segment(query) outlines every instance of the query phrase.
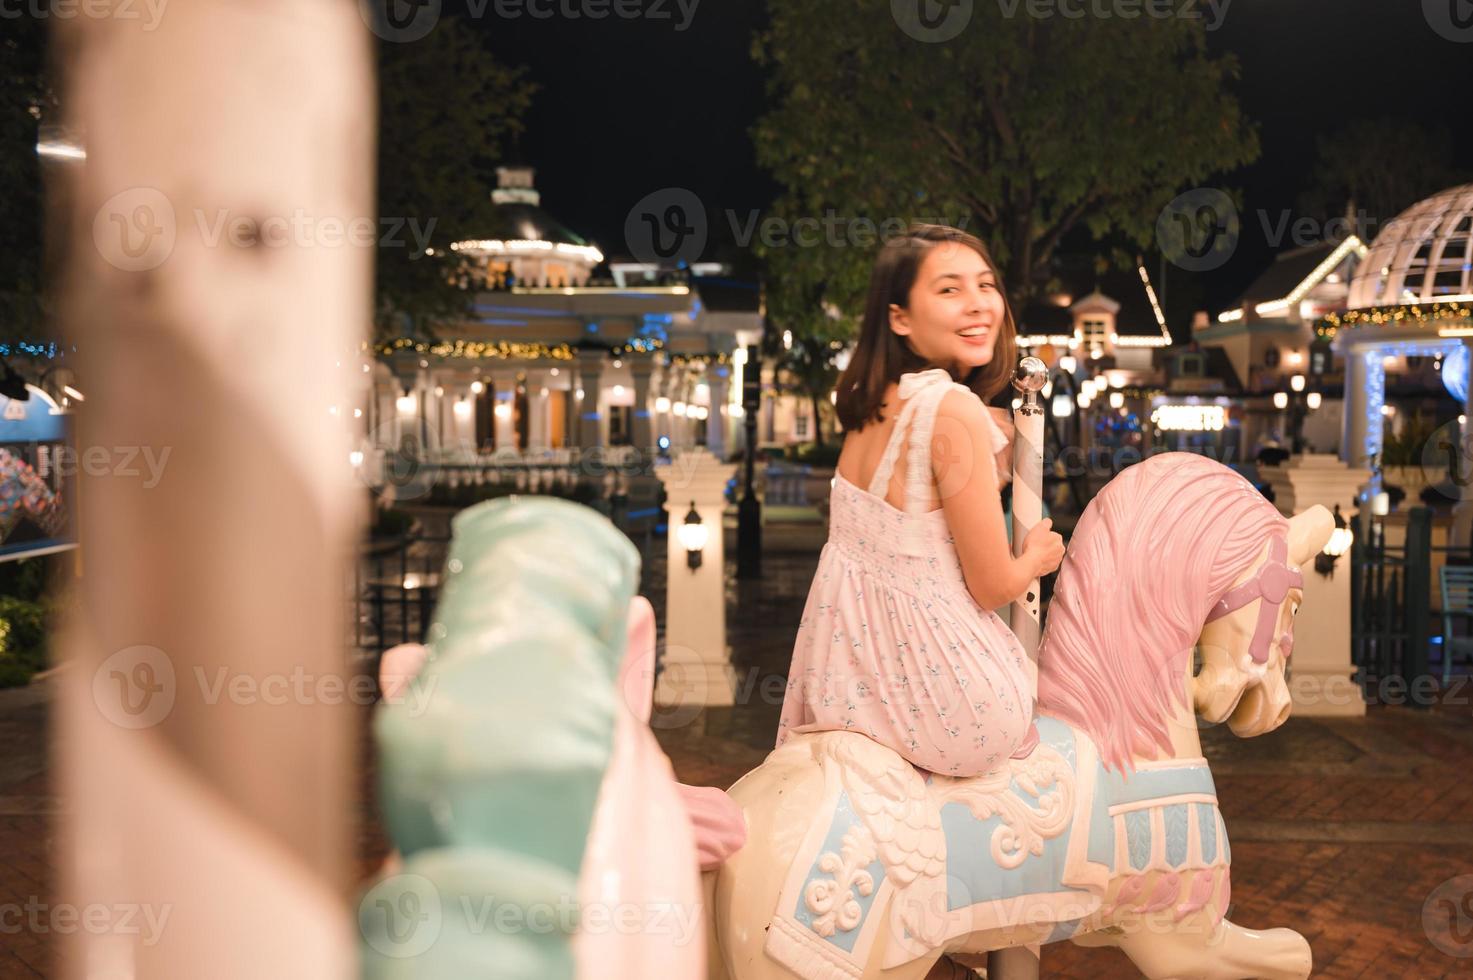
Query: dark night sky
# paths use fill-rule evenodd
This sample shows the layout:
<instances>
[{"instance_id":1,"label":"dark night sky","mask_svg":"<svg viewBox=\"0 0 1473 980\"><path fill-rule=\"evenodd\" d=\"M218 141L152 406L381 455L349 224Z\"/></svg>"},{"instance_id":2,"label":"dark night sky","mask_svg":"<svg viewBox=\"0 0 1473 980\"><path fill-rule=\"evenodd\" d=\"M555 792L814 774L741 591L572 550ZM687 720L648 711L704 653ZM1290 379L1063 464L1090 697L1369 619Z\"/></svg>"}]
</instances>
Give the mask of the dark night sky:
<instances>
[{"instance_id":1,"label":"dark night sky","mask_svg":"<svg viewBox=\"0 0 1473 980\"><path fill-rule=\"evenodd\" d=\"M688 29L677 33L673 21L497 19L488 15L479 22L499 58L526 65L541 88L530 113L520 155L538 167L538 183L549 211L594 239L606 253L622 252L622 228L628 209L646 193L667 186L685 186L701 197L715 220L728 208L745 213L765 207L778 190L754 164L748 130L764 105L762 77L750 58L750 39L766 17L762 0L701 0ZM1259 162L1218 181L1245 191L1247 208L1240 245L1231 262L1198 285L1215 306L1228 301L1272 259L1255 211L1291 209L1308 182L1317 136L1344 120L1399 114L1422 121L1455 123L1466 107L1473 46L1445 40L1432 30L1417 0L1232 0L1220 28L1208 36L1213 51L1234 51L1243 67L1238 91L1248 116L1259 123L1262 149ZM1464 125L1456 150L1459 163L1473 163L1473 131Z\"/></svg>"}]
</instances>

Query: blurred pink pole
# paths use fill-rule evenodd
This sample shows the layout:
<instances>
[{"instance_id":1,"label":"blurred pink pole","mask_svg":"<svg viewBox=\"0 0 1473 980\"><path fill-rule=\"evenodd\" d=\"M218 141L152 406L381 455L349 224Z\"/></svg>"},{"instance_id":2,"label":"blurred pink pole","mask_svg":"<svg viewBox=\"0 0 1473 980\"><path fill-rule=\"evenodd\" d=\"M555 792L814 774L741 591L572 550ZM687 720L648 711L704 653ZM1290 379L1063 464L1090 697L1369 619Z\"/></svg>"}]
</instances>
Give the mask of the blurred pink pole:
<instances>
[{"instance_id":1,"label":"blurred pink pole","mask_svg":"<svg viewBox=\"0 0 1473 980\"><path fill-rule=\"evenodd\" d=\"M55 733L63 801L61 903L130 908L143 931L78 929L70 938L60 976L133 978L346 977L353 971L351 829L354 709L344 676L346 630L342 583L360 522L348 464L347 411L348 378L371 315L371 246L344 241L341 225L373 219L374 100L370 39L353 0L195 0L164 6L156 22L84 15L56 22L68 117L88 150L66 187L64 317L87 387L78 447L121 455L141 446L168 457L156 486L117 474L82 476L79 522L84 565L77 620L68 628Z\"/></svg>"}]
</instances>

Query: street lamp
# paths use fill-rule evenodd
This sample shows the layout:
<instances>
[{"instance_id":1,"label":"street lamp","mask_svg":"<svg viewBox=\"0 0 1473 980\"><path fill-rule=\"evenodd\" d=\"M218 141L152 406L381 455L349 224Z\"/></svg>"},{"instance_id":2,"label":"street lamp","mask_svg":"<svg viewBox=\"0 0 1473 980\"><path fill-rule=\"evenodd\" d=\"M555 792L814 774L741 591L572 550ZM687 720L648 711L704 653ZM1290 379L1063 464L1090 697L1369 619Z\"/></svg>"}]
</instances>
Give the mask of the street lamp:
<instances>
[{"instance_id":1,"label":"street lamp","mask_svg":"<svg viewBox=\"0 0 1473 980\"><path fill-rule=\"evenodd\" d=\"M1288 394L1284 392L1280 391L1273 394L1273 404L1276 409L1283 410L1287 408L1288 404Z\"/></svg>"},{"instance_id":2,"label":"street lamp","mask_svg":"<svg viewBox=\"0 0 1473 980\"><path fill-rule=\"evenodd\" d=\"M695 508L693 499L679 531L679 539L687 554L688 569L695 570L701 566L703 550L708 540L709 530L704 524L701 517Z\"/></svg>"},{"instance_id":3,"label":"street lamp","mask_svg":"<svg viewBox=\"0 0 1473 980\"><path fill-rule=\"evenodd\" d=\"M1294 374L1290 380L1290 384L1293 391L1297 393L1303 392L1306 384L1305 376L1301 374Z\"/></svg>"}]
</instances>

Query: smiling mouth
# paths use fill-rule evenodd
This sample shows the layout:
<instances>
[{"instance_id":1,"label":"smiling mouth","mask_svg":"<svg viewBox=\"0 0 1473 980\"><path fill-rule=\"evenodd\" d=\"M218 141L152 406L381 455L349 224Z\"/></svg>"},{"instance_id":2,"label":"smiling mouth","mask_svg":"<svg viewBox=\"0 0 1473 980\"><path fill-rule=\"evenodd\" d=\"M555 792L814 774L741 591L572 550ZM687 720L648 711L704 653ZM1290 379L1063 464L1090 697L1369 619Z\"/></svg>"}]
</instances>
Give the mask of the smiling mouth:
<instances>
[{"instance_id":1,"label":"smiling mouth","mask_svg":"<svg viewBox=\"0 0 1473 980\"><path fill-rule=\"evenodd\" d=\"M985 337L990 334L992 328L983 326L965 328L957 333L962 337L972 339Z\"/></svg>"}]
</instances>

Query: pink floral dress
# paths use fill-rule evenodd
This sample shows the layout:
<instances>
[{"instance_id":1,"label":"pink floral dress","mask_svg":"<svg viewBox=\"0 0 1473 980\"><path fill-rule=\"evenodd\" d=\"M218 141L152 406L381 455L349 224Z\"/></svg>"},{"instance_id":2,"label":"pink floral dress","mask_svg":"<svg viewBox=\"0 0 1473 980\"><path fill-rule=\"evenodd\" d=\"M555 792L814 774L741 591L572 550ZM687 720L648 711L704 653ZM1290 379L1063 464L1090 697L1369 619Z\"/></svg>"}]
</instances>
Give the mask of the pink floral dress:
<instances>
[{"instance_id":1,"label":"pink floral dress","mask_svg":"<svg viewBox=\"0 0 1473 980\"><path fill-rule=\"evenodd\" d=\"M963 777L988 773L1010 756L1026 754L1037 741L1032 724L1034 693L1024 650L1005 622L970 596L943 510L921 511L931 496L930 448L938 403L953 388L973 394L940 369L905 375L899 381L900 414L868 491L837 475L831 503L830 530L799 625L777 739L779 746L793 733L836 730L856 731L892 748L920 769ZM883 499L901 449L908 446L904 511ZM995 455L1007 442L988 416Z\"/></svg>"}]
</instances>

